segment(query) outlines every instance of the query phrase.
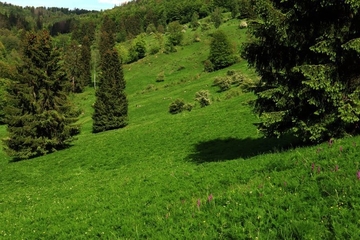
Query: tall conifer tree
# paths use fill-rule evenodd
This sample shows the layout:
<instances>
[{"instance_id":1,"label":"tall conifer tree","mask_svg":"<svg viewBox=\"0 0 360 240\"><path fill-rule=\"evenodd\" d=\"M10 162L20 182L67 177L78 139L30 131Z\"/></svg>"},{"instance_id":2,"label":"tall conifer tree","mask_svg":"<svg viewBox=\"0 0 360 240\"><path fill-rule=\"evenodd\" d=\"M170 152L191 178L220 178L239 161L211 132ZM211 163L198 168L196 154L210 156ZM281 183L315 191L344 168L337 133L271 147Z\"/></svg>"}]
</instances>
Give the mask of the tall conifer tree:
<instances>
[{"instance_id":1,"label":"tall conifer tree","mask_svg":"<svg viewBox=\"0 0 360 240\"><path fill-rule=\"evenodd\" d=\"M257 22L252 28L253 39L244 47L243 56L261 77L261 81L256 91L257 98L255 108L262 118L259 128L267 136L280 136L290 133L300 137L305 141L320 142L331 138L344 136L347 132L354 133L360 131L360 67L360 8L359 1L319 0L291 0L287 1L273 0L257 0L256 8L262 20Z\"/></svg>"},{"instance_id":2,"label":"tall conifer tree","mask_svg":"<svg viewBox=\"0 0 360 240\"><path fill-rule=\"evenodd\" d=\"M114 129L125 127L127 124L128 103L125 92L125 82L121 63L118 54L114 48L115 42L109 26L111 26L111 21L106 16L103 25L101 28L101 33L99 46L100 54L100 65L101 69L100 82L100 86L96 92L96 101L94 105L93 124L93 133Z\"/></svg>"},{"instance_id":3,"label":"tall conifer tree","mask_svg":"<svg viewBox=\"0 0 360 240\"><path fill-rule=\"evenodd\" d=\"M81 66L80 77L85 85L90 85L91 83L91 44L90 40L88 36L85 36L82 42L80 54L81 54L80 59Z\"/></svg>"},{"instance_id":4,"label":"tall conifer tree","mask_svg":"<svg viewBox=\"0 0 360 240\"><path fill-rule=\"evenodd\" d=\"M19 68L19 76L17 81L12 82L8 91L8 106L6 109L6 122L8 125L8 138L4 139L5 147L5 151L11 156L18 159L25 159L41 155L61 149L65 147L73 140L73 136L79 133L79 127L74 124L76 120L71 104L67 98L66 85L70 83L66 78L63 70L59 64L59 54L57 50L53 48L50 36L46 30L38 33L28 33L24 39L23 63Z\"/></svg>"}]
</instances>

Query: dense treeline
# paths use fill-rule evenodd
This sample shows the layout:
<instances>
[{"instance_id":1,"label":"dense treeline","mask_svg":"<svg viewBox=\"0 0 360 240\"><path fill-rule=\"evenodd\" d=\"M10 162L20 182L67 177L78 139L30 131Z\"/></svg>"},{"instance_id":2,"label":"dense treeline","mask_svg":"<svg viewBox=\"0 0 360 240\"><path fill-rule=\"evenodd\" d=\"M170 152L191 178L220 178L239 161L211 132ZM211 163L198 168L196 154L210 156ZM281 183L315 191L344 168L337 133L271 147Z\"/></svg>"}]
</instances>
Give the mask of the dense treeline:
<instances>
[{"instance_id":1,"label":"dense treeline","mask_svg":"<svg viewBox=\"0 0 360 240\"><path fill-rule=\"evenodd\" d=\"M195 12L200 19L210 15L215 9L219 8L223 11L232 12L233 17L241 16L242 17L255 17L255 12L253 8L253 0L228 0L224 1L214 0L197 0L191 1L183 0L179 1L173 0L160 1L152 0L145 0L141 1L132 1L124 4L111 10L108 14L112 17L116 24L117 40L122 41L134 37L143 32L145 32L148 26L153 25L158 29L164 29L170 22L179 21L180 24L190 23Z\"/></svg>"},{"instance_id":2,"label":"dense treeline","mask_svg":"<svg viewBox=\"0 0 360 240\"><path fill-rule=\"evenodd\" d=\"M32 30L40 30L46 27L50 32L52 36L56 36L57 34L70 33L77 22L76 20L79 15L89 14L93 13L97 13L97 11L90 11L78 8L71 10L67 8L62 8L52 7L48 8L44 7L22 7L0 2L0 29L22 29L27 31Z\"/></svg>"}]
</instances>

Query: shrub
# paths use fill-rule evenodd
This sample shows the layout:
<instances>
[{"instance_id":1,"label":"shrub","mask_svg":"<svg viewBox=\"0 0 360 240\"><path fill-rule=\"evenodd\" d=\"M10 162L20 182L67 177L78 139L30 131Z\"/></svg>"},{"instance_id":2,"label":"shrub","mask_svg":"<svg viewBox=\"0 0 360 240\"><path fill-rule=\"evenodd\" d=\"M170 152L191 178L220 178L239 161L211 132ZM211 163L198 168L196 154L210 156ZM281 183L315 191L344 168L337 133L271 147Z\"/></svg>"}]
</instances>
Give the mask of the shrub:
<instances>
[{"instance_id":1,"label":"shrub","mask_svg":"<svg viewBox=\"0 0 360 240\"><path fill-rule=\"evenodd\" d=\"M121 63L129 63L130 61L129 56L129 52L127 48L120 44L117 44L115 47L116 51L117 50Z\"/></svg>"},{"instance_id":2,"label":"shrub","mask_svg":"<svg viewBox=\"0 0 360 240\"><path fill-rule=\"evenodd\" d=\"M201 42L201 39L199 33L195 32L193 38L193 42Z\"/></svg>"},{"instance_id":3,"label":"shrub","mask_svg":"<svg viewBox=\"0 0 360 240\"><path fill-rule=\"evenodd\" d=\"M177 52L177 51L176 47L170 42L168 40L165 44L164 53L168 54L170 53Z\"/></svg>"},{"instance_id":4,"label":"shrub","mask_svg":"<svg viewBox=\"0 0 360 240\"><path fill-rule=\"evenodd\" d=\"M203 22L205 23L201 23L201 31L206 31L210 29L211 27L209 23Z\"/></svg>"},{"instance_id":5,"label":"shrub","mask_svg":"<svg viewBox=\"0 0 360 240\"><path fill-rule=\"evenodd\" d=\"M193 106L192 104L186 103L185 103L183 99L176 99L175 101L170 104L169 109L169 113L173 114L177 114L185 110L190 111L192 110Z\"/></svg>"},{"instance_id":6,"label":"shrub","mask_svg":"<svg viewBox=\"0 0 360 240\"><path fill-rule=\"evenodd\" d=\"M236 72L235 70L230 70L226 73L228 74L224 77L221 77L219 76L214 79L213 86L217 86L221 89L218 90L221 92L229 90L232 86L238 86L242 84L245 78L240 72Z\"/></svg>"},{"instance_id":7,"label":"shrub","mask_svg":"<svg viewBox=\"0 0 360 240\"><path fill-rule=\"evenodd\" d=\"M147 34L151 34L156 32L156 28L154 24L152 23L147 26L146 31Z\"/></svg>"},{"instance_id":8,"label":"shrub","mask_svg":"<svg viewBox=\"0 0 360 240\"><path fill-rule=\"evenodd\" d=\"M149 50L149 54L152 55L153 55L157 54L160 50L160 46L156 45L152 46L151 46Z\"/></svg>"},{"instance_id":9,"label":"shrub","mask_svg":"<svg viewBox=\"0 0 360 240\"><path fill-rule=\"evenodd\" d=\"M237 86L241 85L243 82L245 78L246 77L242 74L238 72L236 72L232 75L228 77L231 78L231 84Z\"/></svg>"},{"instance_id":10,"label":"shrub","mask_svg":"<svg viewBox=\"0 0 360 240\"><path fill-rule=\"evenodd\" d=\"M156 78L156 82L164 82L165 80L165 76L164 72L162 72L158 74Z\"/></svg>"},{"instance_id":11,"label":"shrub","mask_svg":"<svg viewBox=\"0 0 360 240\"><path fill-rule=\"evenodd\" d=\"M238 88L234 88L236 89L232 89L226 93L225 98L227 100L235 97L240 96L241 92L242 93L240 89Z\"/></svg>"},{"instance_id":12,"label":"shrub","mask_svg":"<svg viewBox=\"0 0 360 240\"><path fill-rule=\"evenodd\" d=\"M216 77L213 83L213 86L217 86L221 89L218 90L221 92L226 91L230 89L232 84L232 80L230 76L229 78L228 76L226 77Z\"/></svg>"},{"instance_id":13,"label":"shrub","mask_svg":"<svg viewBox=\"0 0 360 240\"><path fill-rule=\"evenodd\" d=\"M146 43L142 36L140 34L135 40L133 44L129 50L129 61L131 62L135 62L145 57L146 53Z\"/></svg>"},{"instance_id":14,"label":"shrub","mask_svg":"<svg viewBox=\"0 0 360 240\"><path fill-rule=\"evenodd\" d=\"M209 72L210 72L214 71L214 67L213 63L209 60L205 60L204 63L204 71Z\"/></svg>"},{"instance_id":15,"label":"shrub","mask_svg":"<svg viewBox=\"0 0 360 240\"><path fill-rule=\"evenodd\" d=\"M248 27L248 25L246 21L241 21L239 25L239 29L243 29Z\"/></svg>"},{"instance_id":16,"label":"shrub","mask_svg":"<svg viewBox=\"0 0 360 240\"><path fill-rule=\"evenodd\" d=\"M169 23L168 28L168 34L169 32L168 38L168 42L172 44L171 45L175 46L180 45L180 44L183 39L184 35L182 31L183 29L182 25L177 21L176 21Z\"/></svg>"},{"instance_id":17,"label":"shrub","mask_svg":"<svg viewBox=\"0 0 360 240\"><path fill-rule=\"evenodd\" d=\"M196 91L195 97L195 101L199 102L201 107L205 107L211 104L210 95L209 91L207 90L202 90L197 92Z\"/></svg>"},{"instance_id":18,"label":"shrub","mask_svg":"<svg viewBox=\"0 0 360 240\"><path fill-rule=\"evenodd\" d=\"M240 86L243 91L246 92L254 91L258 86L259 82L259 78L255 79L247 78L244 77L242 81Z\"/></svg>"}]
</instances>

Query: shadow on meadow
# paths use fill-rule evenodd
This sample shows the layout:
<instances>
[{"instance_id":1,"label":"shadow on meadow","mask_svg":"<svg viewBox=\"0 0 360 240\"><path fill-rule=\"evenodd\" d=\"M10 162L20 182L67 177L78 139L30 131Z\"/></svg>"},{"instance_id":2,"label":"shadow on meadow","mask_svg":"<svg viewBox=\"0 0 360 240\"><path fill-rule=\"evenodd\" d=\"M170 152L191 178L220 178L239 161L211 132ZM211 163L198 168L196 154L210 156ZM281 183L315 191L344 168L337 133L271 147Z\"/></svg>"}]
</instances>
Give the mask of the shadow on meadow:
<instances>
[{"instance_id":1,"label":"shadow on meadow","mask_svg":"<svg viewBox=\"0 0 360 240\"><path fill-rule=\"evenodd\" d=\"M269 153L280 152L285 151L292 148L300 146L299 142L293 137L289 136L280 139L272 138L258 138L254 139L249 137L244 139L231 138L221 139L216 139L208 141L197 143L195 146L194 153L190 154L187 158L188 161L194 162L199 164L207 162L211 162L231 160L242 158L243 159L247 159L259 155Z\"/></svg>"}]
</instances>

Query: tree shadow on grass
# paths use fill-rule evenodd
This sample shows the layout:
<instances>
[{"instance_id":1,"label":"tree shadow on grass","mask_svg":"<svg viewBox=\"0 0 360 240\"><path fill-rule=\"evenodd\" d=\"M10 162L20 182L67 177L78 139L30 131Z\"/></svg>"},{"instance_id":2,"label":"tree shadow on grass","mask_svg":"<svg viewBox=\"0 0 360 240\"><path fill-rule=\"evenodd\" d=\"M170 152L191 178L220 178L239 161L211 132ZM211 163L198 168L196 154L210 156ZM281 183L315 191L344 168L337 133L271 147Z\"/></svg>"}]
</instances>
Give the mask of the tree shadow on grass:
<instances>
[{"instance_id":1,"label":"tree shadow on grass","mask_svg":"<svg viewBox=\"0 0 360 240\"><path fill-rule=\"evenodd\" d=\"M254 139L249 137L244 139L230 138L220 139L216 139L199 143L195 145L194 153L190 154L187 158L188 161L194 162L199 164L207 162L213 162L231 160L242 158L243 159L247 159L259 155L269 153L280 152L285 151L298 146L301 146L300 142L295 138L291 136L287 136L279 139L275 138L258 138Z\"/></svg>"}]
</instances>

